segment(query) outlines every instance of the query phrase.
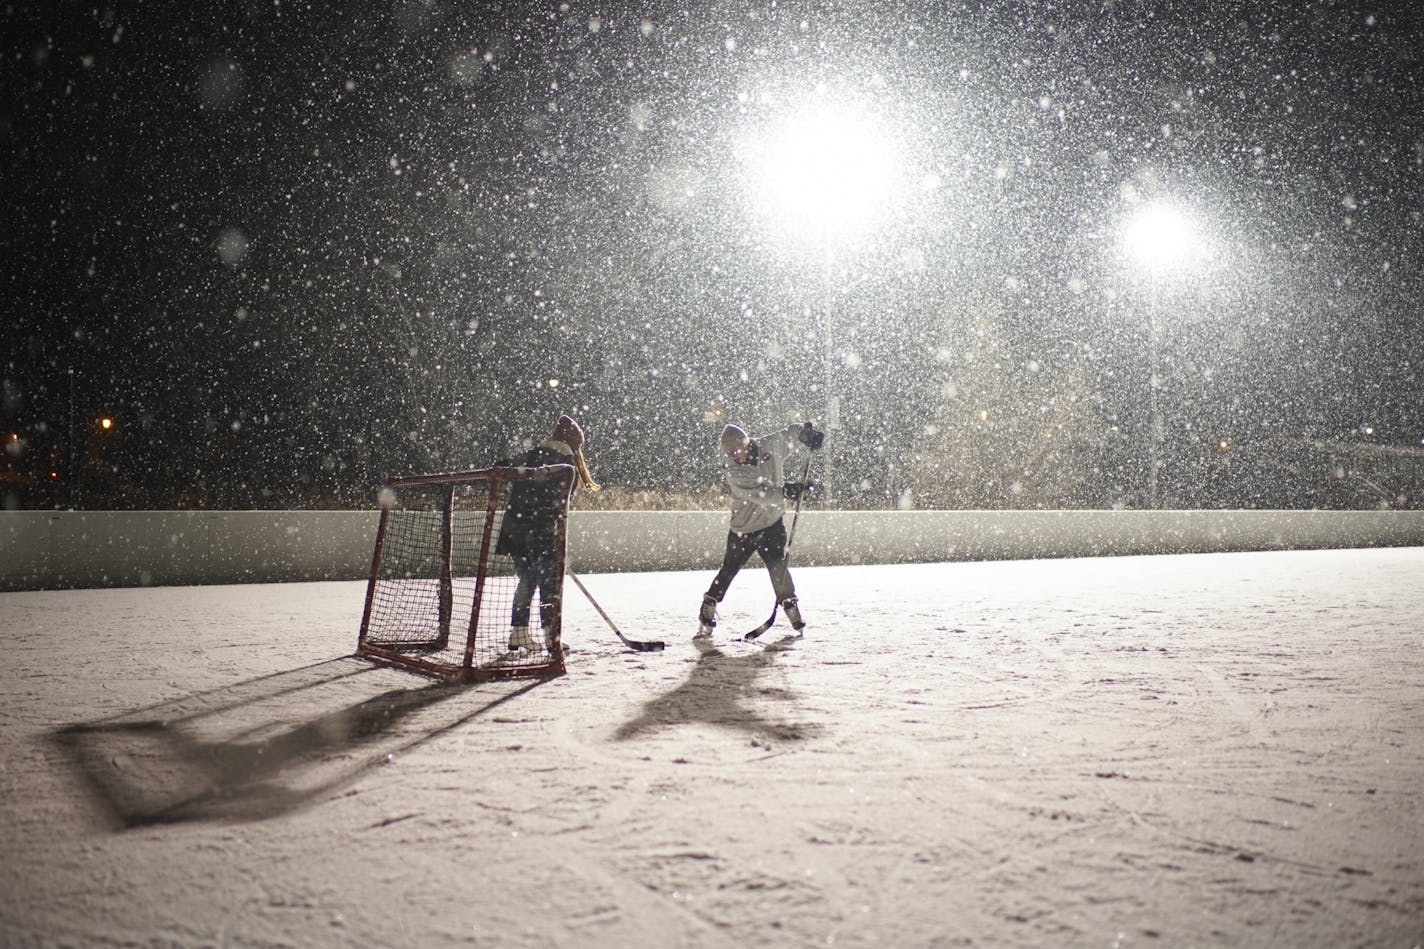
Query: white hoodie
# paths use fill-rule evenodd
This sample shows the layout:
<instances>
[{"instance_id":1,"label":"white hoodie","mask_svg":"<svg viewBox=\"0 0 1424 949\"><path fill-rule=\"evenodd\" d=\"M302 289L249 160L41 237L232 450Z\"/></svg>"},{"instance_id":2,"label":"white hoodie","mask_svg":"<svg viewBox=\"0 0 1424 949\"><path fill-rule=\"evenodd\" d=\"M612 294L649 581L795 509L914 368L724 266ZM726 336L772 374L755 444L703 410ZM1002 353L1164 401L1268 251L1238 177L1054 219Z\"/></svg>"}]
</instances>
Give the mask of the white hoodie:
<instances>
[{"instance_id":1,"label":"white hoodie","mask_svg":"<svg viewBox=\"0 0 1424 949\"><path fill-rule=\"evenodd\" d=\"M759 452L756 464L739 464L724 457L726 480L732 494L730 530L741 534L763 529L781 519L784 513L784 463L797 444L801 426L798 422L786 428L754 439Z\"/></svg>"}]
</instances>

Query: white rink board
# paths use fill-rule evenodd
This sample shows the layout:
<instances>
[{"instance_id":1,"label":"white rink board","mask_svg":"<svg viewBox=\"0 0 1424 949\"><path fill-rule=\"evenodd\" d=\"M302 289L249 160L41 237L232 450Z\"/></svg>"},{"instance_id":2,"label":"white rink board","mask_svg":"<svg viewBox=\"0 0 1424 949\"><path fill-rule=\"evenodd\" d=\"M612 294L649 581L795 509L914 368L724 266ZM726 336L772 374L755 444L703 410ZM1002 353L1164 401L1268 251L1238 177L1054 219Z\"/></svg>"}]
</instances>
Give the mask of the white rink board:
<instances>
[{"instance_id":1,"label":"white rink board","mask_svg":"<svg viewBox=\"0 0 1424 949\"><path fill-rule=\"evenodd\" d=\"M802 511L792 551L796 562L811 565L906 563L1260 550L1424 546L1424 511ZM361 579L368 575L378 516L376 512L268 511L189 511L181 512L0 512L0 590ZM726 512L574 512L570 520L570 553L575 571L597 572L706 569L720 562L727 525Z\"/></svg>"}]
</instances>

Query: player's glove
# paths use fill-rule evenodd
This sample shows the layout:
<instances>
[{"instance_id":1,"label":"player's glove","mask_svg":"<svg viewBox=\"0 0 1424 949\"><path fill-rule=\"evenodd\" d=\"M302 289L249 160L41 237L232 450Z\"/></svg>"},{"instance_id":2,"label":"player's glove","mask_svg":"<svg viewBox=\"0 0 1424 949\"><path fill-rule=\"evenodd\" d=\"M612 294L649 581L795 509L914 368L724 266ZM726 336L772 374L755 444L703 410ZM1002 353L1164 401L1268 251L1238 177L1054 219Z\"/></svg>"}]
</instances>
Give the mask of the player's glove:
<instances>
[{"instance_id":1,"label":"player's glove","mask_svg":"<svg viewBox=\"0 0 1424 949\"><path fill-rule=\"evenodd\" d=\"M822 446L824 439L824 433L815 429L812 422L807 421L803 423L798 434L799 441L813 451L819 450Z\"/></svg>"},{"instance_id":2,"label":"player's glove","mask_svg":"<svg viewBox=\"0 0 1424 949\"><path fill-rule=\"evenodd\" d=\"M794 501L803 498L814 500L820 490L819 482L801 482L791 481L784 484L784 494L786 499Z\"/></svg>"}]
</instances>

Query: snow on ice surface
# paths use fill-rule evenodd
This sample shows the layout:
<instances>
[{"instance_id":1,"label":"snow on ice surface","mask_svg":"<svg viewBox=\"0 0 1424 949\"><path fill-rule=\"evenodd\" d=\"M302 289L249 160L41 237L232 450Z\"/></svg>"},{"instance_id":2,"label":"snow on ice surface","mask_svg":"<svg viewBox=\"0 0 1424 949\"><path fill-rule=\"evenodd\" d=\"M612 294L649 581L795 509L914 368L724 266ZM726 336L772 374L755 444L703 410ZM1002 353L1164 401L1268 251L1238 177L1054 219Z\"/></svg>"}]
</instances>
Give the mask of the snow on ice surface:
<instances>
[{"instance_id":1,"label":"snow on ice surface","mask_svg":"<svg viewBox=\"0 0 1424 949\"><path fill-rule=\"evenodd\" d=\"M714 650L693 648L694 613L710 572L585 576L589 589L629 636L668 639L665 653L627 653L570 584L568 676L455 688L351 658L364 588L361 583L0 593L3 626L0 926L6 944L388 946L1416 945L1424 935L1424 705L1419 620L1424 548L810 569L795 571L809 626L805 639L788 641L781 623L758 646L728 641L770 612L766 574L750 568L733 585Z\"/></svg>"}]
</instances>

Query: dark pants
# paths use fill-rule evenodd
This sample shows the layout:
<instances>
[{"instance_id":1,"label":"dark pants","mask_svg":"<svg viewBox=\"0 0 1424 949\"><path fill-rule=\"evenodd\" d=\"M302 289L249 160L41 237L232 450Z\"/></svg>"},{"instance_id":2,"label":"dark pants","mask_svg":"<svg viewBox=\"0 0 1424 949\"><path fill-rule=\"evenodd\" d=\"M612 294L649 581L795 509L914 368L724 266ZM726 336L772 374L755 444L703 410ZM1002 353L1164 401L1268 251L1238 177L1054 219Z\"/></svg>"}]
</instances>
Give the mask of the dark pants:
<instances>
[{"instance_id":1,"label":"dark pants","mask_svg":"<svg viewBox=\"0 0 1424 949\"><path fill-rule=\"evenodd\" d=\"M783 521L779 520L773 524L760 530L746 533L728 532L722 565L706 593L720 603L732 581L754 552L759 553L770 575L777 602L781 602L795 595L795 589L786 561L787 532Z\"/></svg>"},{"instance_id":2,"label":"dark pants","mask_svg":"<svg viewBox=\"0 0 1424 949\"><path fill-rule=\"evenodd\" d=\"M538 559L514 553L512 558L518 583L514 592L511 625L515 627L528 627L532 602L536 589L540 598L540 627L547 627L552 620L555 583L554 558Z\"/></svg>"}]
</instances>

